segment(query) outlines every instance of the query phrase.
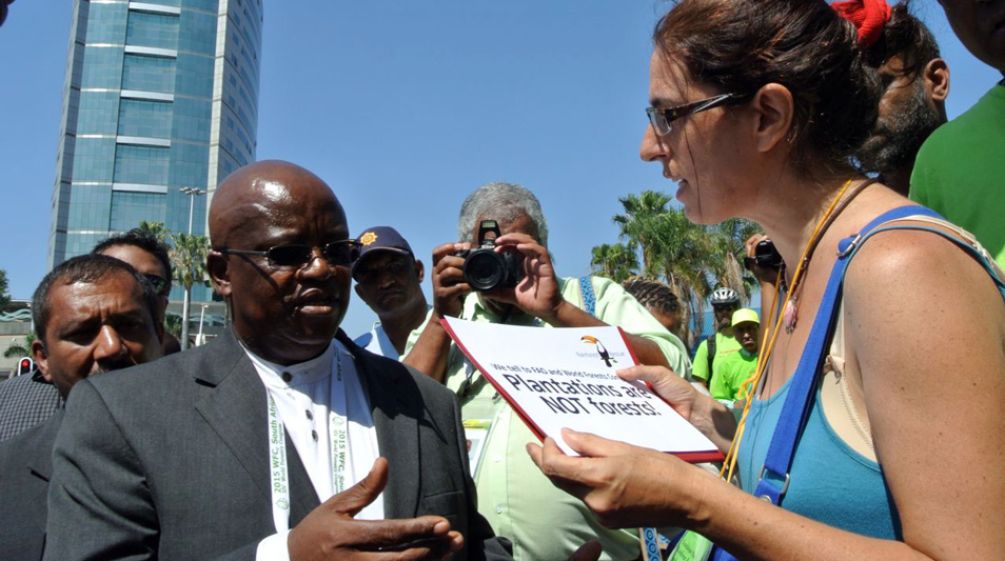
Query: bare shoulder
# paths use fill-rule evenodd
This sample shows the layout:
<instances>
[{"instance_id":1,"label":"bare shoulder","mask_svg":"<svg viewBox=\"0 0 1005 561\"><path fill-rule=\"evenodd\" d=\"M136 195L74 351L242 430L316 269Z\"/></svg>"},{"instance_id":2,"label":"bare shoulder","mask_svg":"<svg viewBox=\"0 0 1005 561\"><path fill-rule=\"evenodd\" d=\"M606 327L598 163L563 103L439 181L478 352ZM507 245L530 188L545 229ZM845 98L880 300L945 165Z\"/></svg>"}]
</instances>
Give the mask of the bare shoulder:
<instances>
[{"instance_id":1,"label":"bare shoulder","mask_svg":"<svg viewBox=\"0 0 1005 561\"><path fill-rule=\"evenodd\" d=\"M877 360L889 372L890 360L898 356L903 365L919 360L964 360L963 355L983 354L983 359L1002 355L1001 350L1005 344L1005 302L988 272L974 257L951 241L933 232L913 230L896 230L877 233L863 245L849 266L844 287L845 317L850 326L849 335L857 358L866 362Z\"/></svg>"},{"instance_id":2,"label":"bare shoulder","mask_svg":"<svg viewBox=\"0 0 1005 561\"><path fill-rule=\"evenodd\" d=\"M1002 297L991 277L981 263L957 244L934 232L919 230L900 229L878 232L863 243L849 266L845 282L846 296L854 303L858 296L875 296L877 291L885 293L880 295L884 301L899 301L906 304L921 297L937 296L941 300L957 297L984 299L1002 304ZM958 238L950 229L926 224L916 224L926 227L940 229ZM900 225L912 225L908 220ZM1005 307L999 306L999 310L1005 312Z\"/></svg>"}]
</instances>

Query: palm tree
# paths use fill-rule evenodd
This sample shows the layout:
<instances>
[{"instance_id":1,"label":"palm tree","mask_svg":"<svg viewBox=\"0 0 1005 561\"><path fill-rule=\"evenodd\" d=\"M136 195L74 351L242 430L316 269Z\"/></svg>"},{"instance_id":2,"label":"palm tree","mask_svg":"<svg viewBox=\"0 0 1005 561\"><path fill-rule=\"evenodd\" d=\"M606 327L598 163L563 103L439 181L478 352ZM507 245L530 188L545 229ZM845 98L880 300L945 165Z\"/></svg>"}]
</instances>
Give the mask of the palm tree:
<instances>
[{"instance_id":1,"label":"palm tree","mask_svg":"<svg viewBox=\"0 0 1005 561\"><path fill-rule=\"evenodd\" d=\"M138 229L143 231L151 235L162 243L166 243L171 237L172 233L168 230L163 222L149 222L145 220L140 222Z\"/></svg>"},{"instance_id":2,"label":"palm tree","mask_svg":"<svg viewBox=\"0 0 1005 561\"><path fill-rule=\"evenodd\" d=\"M744 295L745 299L749 302L756 280L746 272L742 265L742 260L745 255L745 243L748 238L761 230L760 226L753 222L743 219L731 218L710 229L714 257L711 261L713 273L719 285L731 288Z\"/></svg>"},{"instance_id":3,"label":"palm tree","mask_svg":"<svg viewBox=\"0 0 1005 561\"><path fill-rule=\"evenodd\" d=\"M595 274L607 277L619 283L636 274L639 268L638 255L638 247L634 240L630 240L626 243L604 244L592 248L591 265Z\"/></svg>"},{"instance_id":4,"label":"palm tree","mask_svg":"<svg viewBox=\"0 0 1005 561\"><path fill-rule=\"evenodd\" d=\"M625 213L615 215L612 220L619 225L621 238L637 244L641 250L643 275L653 276L657 274L655 265L660 251L659 244L653 239L658 230L658 223L667 211L671 198L665 193L649 190L637 195L628 195L619 199Z\"/></svg>"},{"instance_id":5,"label":"palm tree","mask_svg":"<svg viewBox=\"0 0 1005 561\"><path fill-rule=\"evenodd\" d=\"M699 327L694 319L704 317L707 298L716 285L730 286L749 297L752 279L744 273L741 263L746 239L758 229L757 225L741 219L730 219L716 226L697 225L688 220L683 211L670 205L671 199L666 193L648 190L637 195L631 194L619 199L624 211L612 217L620 230L619 236L625 243L611 245L605 244L594 247L591 263L595 270L619 281L626 271L638 269L638 260L634 258L634 267L625 252L642 254L642 276L664 280L682 303L683 313L684 337L689 345L693 345L695 336L691 327Z\"/></svg>"},{"instance_id":6,"label":"palm tree","mask_svg":"<svg viewBox=\"0 0 1005 561\"><path fill-rule=\"evenodd\" d=\"M188 348L189 330L189 320L192 286L197 283L206 284L206 261L210 248L209 239L205 236L181 233L173 233L169 235L172 242L171 256L174 280L178 282L184 290L180 343L183 350Z\"/></svg>"},{"instance_id":7,"label":"palm tree","mask_svg":"<svg viewBox=\"0 0 1005 561\"><path fill-rule=\"evenodd\" d=\"M653 239L658 245L658 253L659 261L657 270L683 305L683 336L690 347L695 336L692 331L692 325L697 323L694 318L703 318L705 301L712 288L709 279L713 256L711 241L706 229L689 221L682 210L672 208L667 210L656 224L656 231Z\"/></svg>"}]
</instances>

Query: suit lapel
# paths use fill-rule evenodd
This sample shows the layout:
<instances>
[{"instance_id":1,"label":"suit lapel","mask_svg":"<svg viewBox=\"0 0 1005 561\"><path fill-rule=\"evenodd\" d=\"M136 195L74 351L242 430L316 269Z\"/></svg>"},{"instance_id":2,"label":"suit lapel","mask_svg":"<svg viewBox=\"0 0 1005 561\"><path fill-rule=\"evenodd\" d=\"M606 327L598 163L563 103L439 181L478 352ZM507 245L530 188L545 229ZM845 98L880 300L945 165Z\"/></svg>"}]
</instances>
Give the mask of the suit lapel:
<instances>
[{"instance_id":1,"label":"suit lapel","mask_svg":"<svg viewBox=\"0 0 1005 561\"><path fill-rule=\"evenodd\" d=\"M196 376L196 383L212 386L214 390L196 404L196 409L236 457L262 492L271 495L268 448L267 393L248 356L230 332L220 337L217 351L205 355L212 358L213 365L203 364L200 374ZM299 456L288 435L285 435L291 497L291 526L295 524L320 503Z\"/></svg>"},{"instance_id":2,"label":"suit lapel","mask_svg":"<svg viewBox=\"0 0 1005 561\"><path fill-rule=\"evenodd\" d=\"M211 386L215 389L195 404L195 408L235 456L262 492L270 493L267 418L266 414L267 401L265 389L244 350L228 330L216 343L218 348L203 354L205 358L195 374L195 383Z\"/></svg>"},{"instance_id":3,"label":"suit lapel","mask_svg":"<svg viewBox=\"0 0 1005 561\"><path fill-rule=\"evenodd\" d=\"M422 401L419 396L401 390L401 383L408 374L404 366L394 362L391 368L379 358L363 351L340 331L336 337L352 354L363 388L367 395L376 432L380 454L389 461L389 479L384 491L384 518L407 518L416 516L418 507L420 472L419 427L417 419L421 416Z\"/></svg>"}]
</instances>

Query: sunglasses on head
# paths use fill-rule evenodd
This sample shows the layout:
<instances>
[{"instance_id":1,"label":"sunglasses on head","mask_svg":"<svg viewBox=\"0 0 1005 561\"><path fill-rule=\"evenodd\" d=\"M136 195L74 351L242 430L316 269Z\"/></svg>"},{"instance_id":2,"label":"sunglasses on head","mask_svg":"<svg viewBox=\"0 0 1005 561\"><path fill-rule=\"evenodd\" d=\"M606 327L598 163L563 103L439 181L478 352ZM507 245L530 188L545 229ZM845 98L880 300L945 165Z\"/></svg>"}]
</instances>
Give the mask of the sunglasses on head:
<instances>
[{"instance_id":1,"label":"sunglasses on head","mask_svg":"<svg viewBox=\"0 0 1005 561\"><path fill-rule=\"evenodd\" d=\"M302 268L314 260L314 246L303 244L289 244L270 247L265 251L235 249L224 247L215 250L224 255L235 255L265 257L269 265L275 268ZM359 255L359 243L353 239L347 239L327 243L320 247L321 254L330 266L350 266Z\"/></svg>"}]
</instances>

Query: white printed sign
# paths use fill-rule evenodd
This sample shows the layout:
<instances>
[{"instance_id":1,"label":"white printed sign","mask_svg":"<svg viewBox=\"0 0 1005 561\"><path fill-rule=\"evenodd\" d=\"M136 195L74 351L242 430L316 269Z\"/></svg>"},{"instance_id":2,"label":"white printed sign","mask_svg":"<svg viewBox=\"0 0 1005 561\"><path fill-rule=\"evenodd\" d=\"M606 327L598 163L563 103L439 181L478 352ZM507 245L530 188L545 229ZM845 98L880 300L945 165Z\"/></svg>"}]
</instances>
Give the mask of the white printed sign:
<instances>
[{"instance_id":1,"label":"white printed sign","mask_svg":"<svg viewBox=\"0 0 1005 561\"><path fill-rule=\"evenodd\" d=\"M575 454L561 439L561 428L568 428L670 453L692 462L718 461L723 457L714 444L642 383L625 381L616 376L615 371L637 364L622 333L617 327L555 328L512 326L447 318L442 322L460 349L508 402L540 439L550 435L567 454Z\"/></svg>"}]
</instances>

